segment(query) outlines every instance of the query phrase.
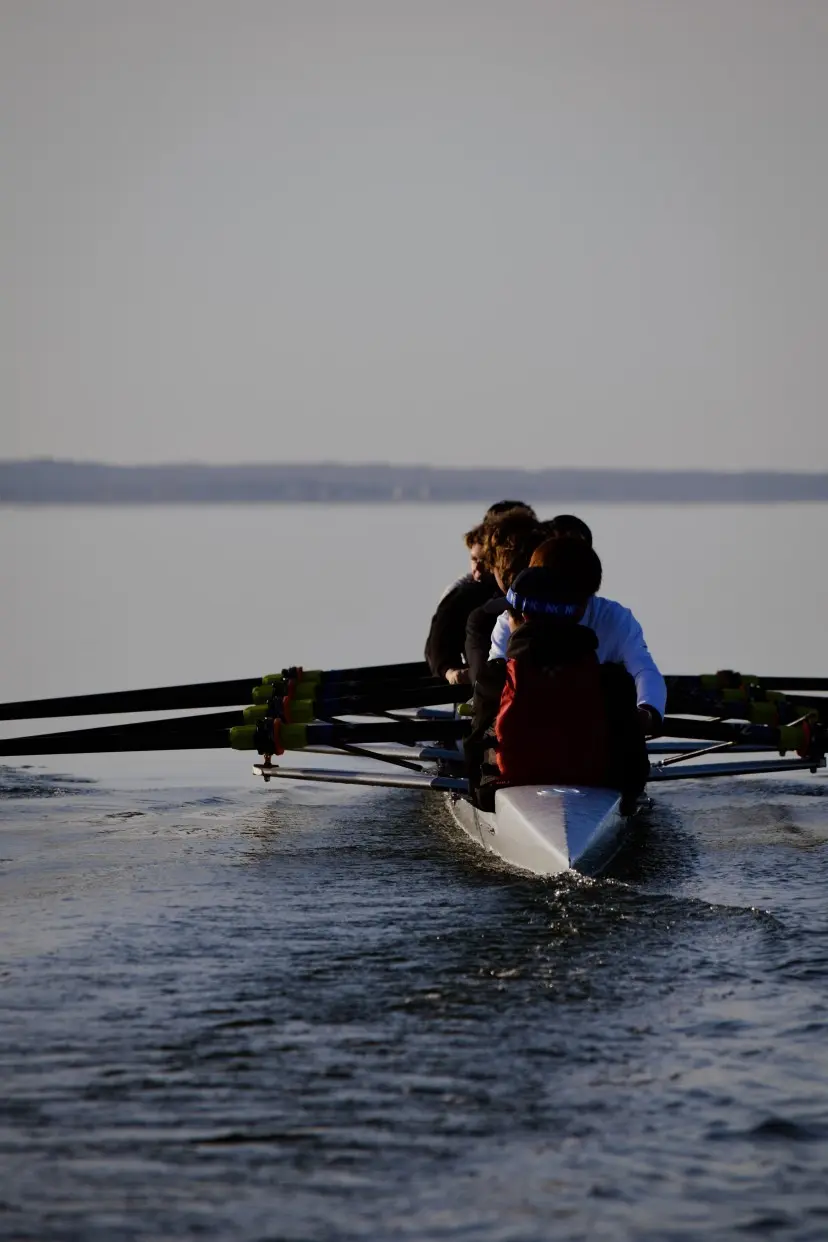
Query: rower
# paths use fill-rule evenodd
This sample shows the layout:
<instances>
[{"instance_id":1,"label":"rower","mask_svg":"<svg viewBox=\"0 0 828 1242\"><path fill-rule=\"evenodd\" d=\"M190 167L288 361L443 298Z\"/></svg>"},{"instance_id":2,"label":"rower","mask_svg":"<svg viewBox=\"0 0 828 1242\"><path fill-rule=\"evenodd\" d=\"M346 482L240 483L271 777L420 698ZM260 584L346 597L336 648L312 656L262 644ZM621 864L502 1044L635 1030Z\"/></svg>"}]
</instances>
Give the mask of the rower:
<instances>
[{"instance_id":1,"label":"rower","mask_svg":"<svg viewBox=\"0 0 828 1242\"><path fill-rule=\"evenodd\" d=\"M481 525L471 529L464 537L469 553L469 572L450 586L441 597L432 620L425 648L425 658L433 675L445 678L452 685L468 680L468 671L463 666L463 654L468 614L491 598L498 591L495 582L484 566L482 545L483 529Z\"/></svg>"},{"instance_id":2,"label":"rower","mask_svg":"<svg viewBox=\"0 0 828 1242\"><path fill-rule=\"evenodd\" d=\"M475 681L488 660L494 625L507 606L505 594L515 576L529 566L531 555L544 537L543 524L539 524L532 510L514 509L484 522L482 530L483 557L497 585L498 591L489 601L478 607L468 615L465 638L465 654L471 683Z\"/></svg>"},{"instance_id":3,"label":"rower","mask_svg":"<svg viewBox=\"0 0 828 1242\"><path fill-rule=\"evenodd\" d=\"M431 623L425 649L425 658L433 675L444 678L452 685L469 681L469 672L463 662L467 620L470 613L500 593L495 581L485 566L483 545L487 523L515 510L530 515L532 522L537 520L530 506L518 501L504 500L494 504L486 511L483 522L466 533L464 540L469 552L469 572L450 585L441 597ZM490 633L493 617L489 624Z\"/></svg>"},{"instance_id":4,"label":"rower","mask_svg":"<svg viewBox=\"0 0 828 1242\"><path fill-rule=\"evenodd\" d=\"M625 667L635 682L639 715L647 736L656 736L660 731L666 707L667 693L665 681L648 648L641 625L630 610L614 600L595 595L588 601L582 624L592 629L598 637L598 657L601 663L619 663ZM592 537L588 527L579 519L565 515L549 524L561 523L554 536L540 544L533 552L530 563L532 567L542 567L554 563L558 543L573 540L591 547ZM489 653L490 660L504 657L510 634L507 617L503 615L496 617ZM573 534L567 533L568 524Z\"/></svg>"},{"instance_id":5,"label":"rower","mask_svg":"<svg viewBox=\"0 0 828 1242\"><path fill-rule=\"evenodd\" d=\"M591 546L592 534L586 523L573 515L560 515L550 520L538 522L533 510L526 506L520 506L515 509L495 515L484 522L480 529L484 560L492 566L492 572L500 592L469 614L466 628L465 653L469 674L467 680L474 682L490 656L493 626L506 609L505 593L513 577L529 565L531 555L539 544L548 538L569 537L581 539Z\"/></svg>"},{"instance_id":6,"label":"rower","mask_svg":"<svg viewBox=\"0 0 828 1242\"><path fill-rule=\"evenodd\" d=\"M596 554L583 540L555 540L555 554L548 557L547 566L528 569L518 575L507 593L509 637L505 656L489 662L475 684L473 730L465 745L470 787L478 807L493 810L496 789L513 785L574 785L617 789L622 795L622 813L630 813L647 780L649 767L643 729L637 714L635 684L621 666L599 662L597 634L584 623L585 610L601 584L601 564Z\"/></svg>"}]
</instances>

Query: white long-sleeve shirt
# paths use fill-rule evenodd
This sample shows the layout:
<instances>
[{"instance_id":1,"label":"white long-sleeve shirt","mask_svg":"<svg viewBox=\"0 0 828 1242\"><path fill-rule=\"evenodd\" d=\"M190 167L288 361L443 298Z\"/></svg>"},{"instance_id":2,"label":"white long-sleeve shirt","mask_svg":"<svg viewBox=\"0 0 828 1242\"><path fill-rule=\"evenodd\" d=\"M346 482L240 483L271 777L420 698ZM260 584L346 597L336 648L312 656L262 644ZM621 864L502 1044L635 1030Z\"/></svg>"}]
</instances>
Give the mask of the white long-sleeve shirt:
<instances>
[{"instance_id":1,"label":"white long-sleeve shirt","mask_svg":"<svg viewBox=\"0 0 828 1242\"><path fill-rule=\"evenodd\" d=\"M601 663L622 663L635 681L638 703L653 706L663 717L666 709L667 691L665 682L647 646L641 626L630 610L613 600L595 596L590 599L580 624L592 628L598 639L597 655ZM493 630L489 659L505 658L510 632L508 622L508 614L504 612L498 617Z\"/></svg>"}]
</instances>

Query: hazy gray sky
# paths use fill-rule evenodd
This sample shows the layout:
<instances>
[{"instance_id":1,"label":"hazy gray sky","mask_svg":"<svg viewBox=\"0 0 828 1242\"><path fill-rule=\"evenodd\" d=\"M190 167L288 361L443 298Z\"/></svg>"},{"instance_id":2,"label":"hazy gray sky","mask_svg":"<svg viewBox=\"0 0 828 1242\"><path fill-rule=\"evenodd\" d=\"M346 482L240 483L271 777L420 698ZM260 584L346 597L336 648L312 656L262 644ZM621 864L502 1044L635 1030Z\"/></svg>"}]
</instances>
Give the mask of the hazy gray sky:
<instances>
[{"instance_id":1,"label":"hazy gray sky","mask_svg":"<svg viewBox=\"0 0 828 1242\"><path fill-rule=\"evenodd\" d=\"M0 456L74 456L116 461L369 460L463 464L828 468L828 0L339 0L2 0L0 7L0 277Z\"/></svg>"}]
</instances>

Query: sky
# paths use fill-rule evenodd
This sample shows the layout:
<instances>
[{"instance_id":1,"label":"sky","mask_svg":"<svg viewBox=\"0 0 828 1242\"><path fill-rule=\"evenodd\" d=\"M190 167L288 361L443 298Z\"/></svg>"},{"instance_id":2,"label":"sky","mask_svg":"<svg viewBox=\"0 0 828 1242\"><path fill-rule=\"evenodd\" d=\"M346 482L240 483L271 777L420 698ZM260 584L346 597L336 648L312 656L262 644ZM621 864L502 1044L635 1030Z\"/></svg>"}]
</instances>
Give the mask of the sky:
<instances>
[{"instance_id":1,"label":"sky","mask_svg":"<svg viewBox=\"0 0 828 1242\"><path fill-rule=\"evenodd\" d=\"M81 0L3 0L0 10L0 457L52 456L115 462L369 461L461 466L827 469L828 360L828 3L824 0Z\"/></svg>"}]
</instances>

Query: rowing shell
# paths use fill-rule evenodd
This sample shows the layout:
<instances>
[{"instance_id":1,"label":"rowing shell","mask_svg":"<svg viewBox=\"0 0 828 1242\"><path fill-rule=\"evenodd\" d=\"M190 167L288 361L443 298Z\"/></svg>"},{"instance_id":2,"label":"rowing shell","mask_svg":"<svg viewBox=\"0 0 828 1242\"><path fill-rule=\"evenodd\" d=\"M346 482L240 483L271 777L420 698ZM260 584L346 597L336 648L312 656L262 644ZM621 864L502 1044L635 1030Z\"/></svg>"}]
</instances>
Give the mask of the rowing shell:
<instances>
[{"instance_id":1,"label":"rowing shell","mask_svg":"<svg viewBox=\"0 0 828 1242\"><path fill-rule=\"evenodd\" d=\"M622 846L632 816L620 814L620 800L618 792L601 788L578 788L570 786L519 786L496 791L494 812L480 811L466 796L449 795L449 806L455 820L473 841L511 865L537 875L555 875L571 869L592 877L603 871Z\"/></svg>"},{"instance_id":2,"label":"rowing shell","mask_svg":"<svg viewBox=\"0 0 828 1242\"><path fill-rule=\"evenodd\" d=\"M610 789L548 785L514 787L497 790L494 813L482 812L471 805L466 777L436 774L421 770L398 773L324 768L285 768L268 761L253 765L253 772L268 782L273 778L327 783L435 791L450 795L449 806L456 821L474 842L512 866L539 876L555 875L571 869L592 877L602 872L622 846L632 817L620 815L620 794ZM669 760L651 767L650 781L657 783L725 776L770 775L804 769L814 772L825 767L825 757L817 755L787 759L693 764L678 772ZM448 761L450 772L456 764L457 751L427 746L407 748L404 756L409 767L412 761ZM371 753L371 759L392 759L394 751ZM336 748L319 746L313 749L329 754L342 752Z\"/></svg>"}]
</instances>

